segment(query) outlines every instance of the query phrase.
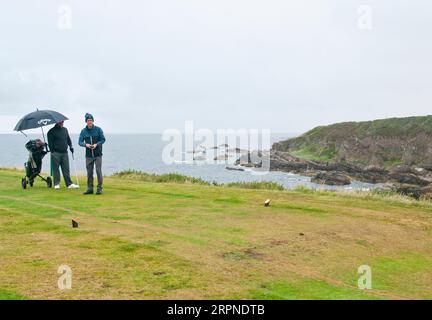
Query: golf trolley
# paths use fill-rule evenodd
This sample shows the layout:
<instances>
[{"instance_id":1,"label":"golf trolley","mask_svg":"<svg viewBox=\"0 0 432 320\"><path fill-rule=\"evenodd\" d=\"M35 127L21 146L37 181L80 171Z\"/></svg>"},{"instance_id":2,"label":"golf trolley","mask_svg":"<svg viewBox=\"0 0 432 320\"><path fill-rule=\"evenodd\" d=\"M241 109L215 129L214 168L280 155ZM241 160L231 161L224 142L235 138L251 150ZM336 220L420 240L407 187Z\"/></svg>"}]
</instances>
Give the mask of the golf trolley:
<instances>
[{"instance_id":1,"label":"golf trolley","mask_svg":"<svg viewBox=\"0 0 432 320\"><path fill-rule=\"evenodd\" d=\"M39 139L34 140L30 140L25 146L29 152L29 156L28 161L24 164L26 175L22 180L22 188L26 189L28 184L31 187L33 187L35 179L38 177L42 179L42 181L46 182L48 188L51 188L53 182L51 177L44 178L40 175L42 168L42 161L45 156L49 152L45 150L47 146L46 143Z\"/></svg>"}]
</instances>

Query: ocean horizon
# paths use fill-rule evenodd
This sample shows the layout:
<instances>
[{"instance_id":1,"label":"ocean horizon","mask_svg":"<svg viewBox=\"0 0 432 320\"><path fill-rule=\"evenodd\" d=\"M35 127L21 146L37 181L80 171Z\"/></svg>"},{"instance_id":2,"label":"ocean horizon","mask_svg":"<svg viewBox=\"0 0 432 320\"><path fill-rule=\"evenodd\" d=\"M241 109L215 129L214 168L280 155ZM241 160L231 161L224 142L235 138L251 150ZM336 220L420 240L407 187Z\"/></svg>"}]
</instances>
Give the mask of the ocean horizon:
<instances>
[{"instance_id":1,"label":"ocean horizon","mask_svg":"<svg viewBox=\"0 0 432 320\"><path fill-rule=\"evenodd\" d=\"M304 186L315 189L341 189L345 190L373 188L373 185L355 181L350 186L329 186L312 183L308 177L286 172L270 171L264 174L258 173L252 169L247 168L243 171L226 170L226 166L231 166L236 160L235 154L231 155L226 161L196 161L192 163L180 161L167 165L162 159L163 150L169 142L162 141L162 134L128 134L118 133L116 134L106 134L107 141L104 147L103 172L106 176L126 170L133 170L156 174L177 173L202 179L209 182L224 183L240 182L269 181L279 183L289 190L298 186ZM31 139L42 138L42 134L30 134L26 136L15 134L0 134L0 147L3 151L0 160L0 167L22 169L28 157L28 152L25 148L25 143ZM79 175L85 175L85 155L84 148L77 146L78 134L70 134L75 150L75 166L69 152L72 174L76 166ZM270 135L271 144L295 136L294 134L287 134L279 133ZM207 146L207 157L211 160L218 155L218 146ZM49 154L43 161L43 172L49 172ZM182 153L190 153L194 150L184 149ZM195 143L195 151L201 143ZM211 148L214 153L209 155ZM237 146L227 146L231 149Z\"/></svg>"}]
</instances>

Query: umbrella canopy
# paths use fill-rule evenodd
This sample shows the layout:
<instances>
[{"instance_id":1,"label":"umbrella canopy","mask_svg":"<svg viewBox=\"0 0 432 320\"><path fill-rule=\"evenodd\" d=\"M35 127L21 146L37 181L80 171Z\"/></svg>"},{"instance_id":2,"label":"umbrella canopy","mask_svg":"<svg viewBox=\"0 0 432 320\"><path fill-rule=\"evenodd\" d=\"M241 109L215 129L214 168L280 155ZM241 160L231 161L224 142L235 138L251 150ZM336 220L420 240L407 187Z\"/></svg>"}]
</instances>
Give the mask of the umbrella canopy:
<instances>
[{"instance_id":1,"label":"umbrella canopy","mask_svg":"<svg viewBox=\"0 0 432 320\"><path fill-rule=\"evenodd\" d=\"M29 114L28 114L21 119L17 124L14 131L22 131L42 127L55 124L69 119L63 115L55 111L47 110L38 110Z\"/></svg>"}]
</instances>

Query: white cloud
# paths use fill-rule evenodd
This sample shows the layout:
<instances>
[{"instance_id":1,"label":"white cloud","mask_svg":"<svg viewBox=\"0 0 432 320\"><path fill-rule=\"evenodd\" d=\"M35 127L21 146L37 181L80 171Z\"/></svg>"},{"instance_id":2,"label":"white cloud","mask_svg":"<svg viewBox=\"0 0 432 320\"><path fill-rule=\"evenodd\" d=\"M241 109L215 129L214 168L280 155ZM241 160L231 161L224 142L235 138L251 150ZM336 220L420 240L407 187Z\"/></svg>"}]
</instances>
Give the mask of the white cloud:
<instances>
[{"instance_id":1,"label":"white cloud","mask_svg":"<svg viewBox=\"0 0 432 320\"><path fill-rule=\"evenodd\" d=\"M396 116L428 114L431 99L432 45L428 38L432 25L432 4L422 1L383 0L371 2L373 10L373 28L369 32L357 29L357 9L365 1L308 0L230 1L226 0L92 1L77 0L63 1L46 0L30 2L19 1L3 4L0 14L0 37L2 44L0 55L0 98L1 132L9 132L13 120L37 106L46 106L63 112L71 117L70 127L77 132L82 125L83 112L93 112L109 132L156 132L171 127L182 128L184 120L194 120L197 125L210 128L231 127L269 128L274 131L299 132L321 124L347 120L359 120ZM58 7L67 3L72 9L72 30L58 30Z\"/></svg>"}]
</instances>

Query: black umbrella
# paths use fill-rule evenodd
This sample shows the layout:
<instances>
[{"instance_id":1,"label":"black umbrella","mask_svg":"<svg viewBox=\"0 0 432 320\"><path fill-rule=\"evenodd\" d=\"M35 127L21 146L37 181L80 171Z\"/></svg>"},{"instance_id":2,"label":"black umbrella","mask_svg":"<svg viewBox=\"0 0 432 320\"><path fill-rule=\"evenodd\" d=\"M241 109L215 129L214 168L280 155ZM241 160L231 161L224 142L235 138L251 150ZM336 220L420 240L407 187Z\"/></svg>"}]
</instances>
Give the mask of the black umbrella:
<instances>
[{"instance_id":1,"label":"black umbrella","mask_svg":"<svg viewBox=\"0 0 432 320\"><path fill-rule=\"evenodd\" d=\"M63 115L55 111L47 110L38 110L29 114L28 114L21 119L15 127L14 131L23 131L36 128L43 127L49 125L55 124L69 119Z\"/></svg>"},{"instance_id":2,"label":"black umbrella","mask_svg":"<svg viewBox=\"0 0 432 320\"><path fill-rule=\"evenodd\" d=\"M55 111L49 110L38 110L29 114L28 114L21 119L17 124L14 131L20 131L20 132L31 129L37 128L41 128L44 140L45 140L45 135L43 129L44 126L52 125L69 119L65 116Z\"/></svg>"}]
</instances>

